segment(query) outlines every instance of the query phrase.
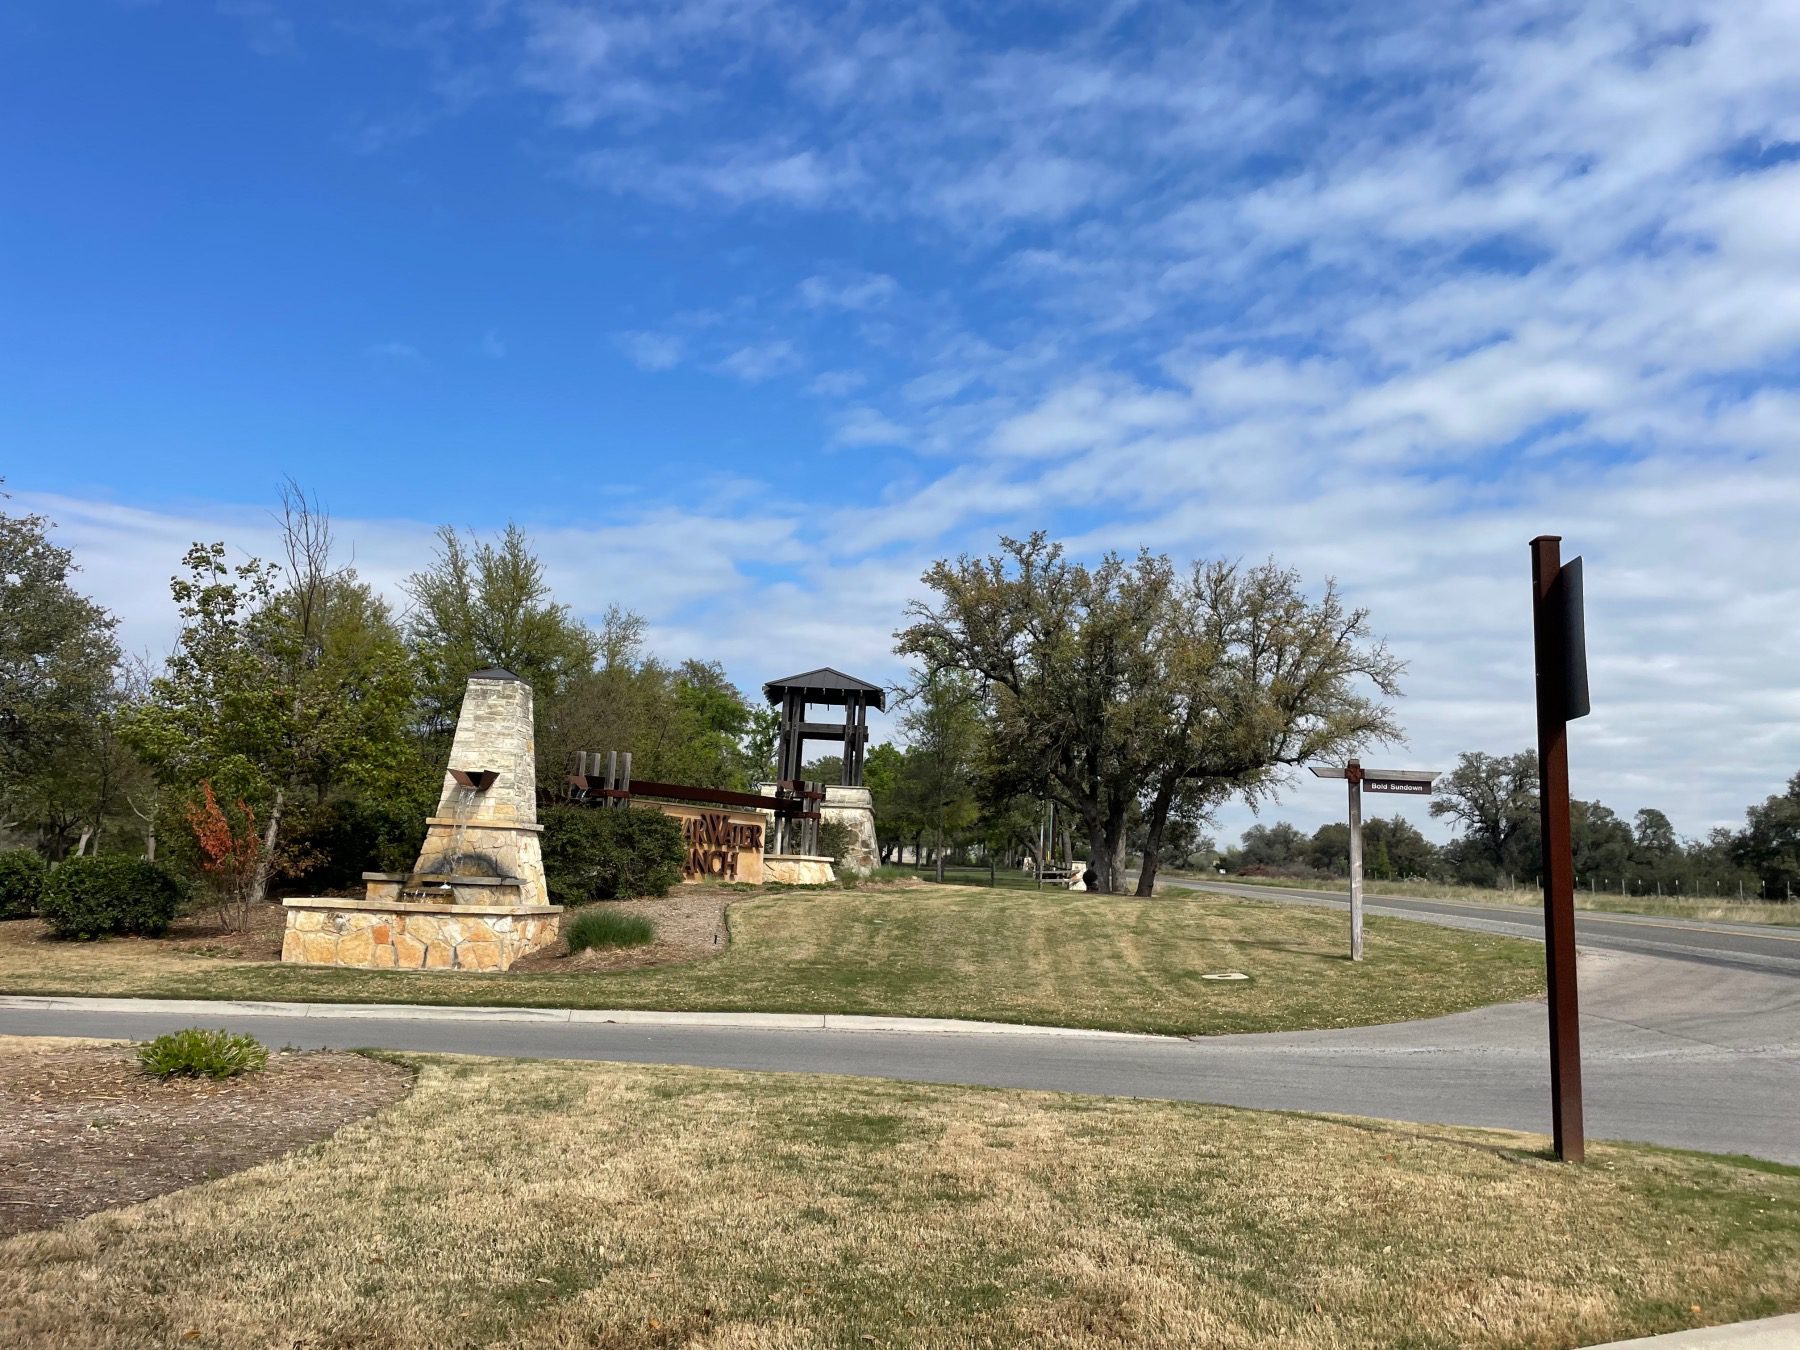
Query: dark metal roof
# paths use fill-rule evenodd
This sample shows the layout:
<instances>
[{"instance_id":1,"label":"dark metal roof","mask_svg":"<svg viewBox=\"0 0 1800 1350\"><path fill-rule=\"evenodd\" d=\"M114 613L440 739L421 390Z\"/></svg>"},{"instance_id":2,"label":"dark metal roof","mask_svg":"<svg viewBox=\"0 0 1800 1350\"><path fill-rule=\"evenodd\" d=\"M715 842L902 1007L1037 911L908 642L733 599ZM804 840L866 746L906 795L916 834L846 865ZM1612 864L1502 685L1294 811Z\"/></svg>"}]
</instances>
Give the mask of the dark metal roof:
<instances>
[{"instance_id":1,"label":"dark metal roof","mask_svg":"<svg viewBox=\"0 0 1800 1350\"><path fill-rule=\"evenodd\" d=\"M473 673L469 678L483 680L523 682L520 677L507 670L496 667L490 667Z\"/></svg>"},{"instance_id":2,"label":"dark metal roof","mask_svg":"<svg viewBox=\"0 0 1800 1350\"><path fill-rule=\"evenodd\" d=\"M885 689L830 667L823 668L764 683L763 690L766 700L772 704L780 702L786 691L799 691L808 696L809 701L828 705L846 703L851 695L861 695L867 704L885 712Z\"/></svg>"}]
</instances>

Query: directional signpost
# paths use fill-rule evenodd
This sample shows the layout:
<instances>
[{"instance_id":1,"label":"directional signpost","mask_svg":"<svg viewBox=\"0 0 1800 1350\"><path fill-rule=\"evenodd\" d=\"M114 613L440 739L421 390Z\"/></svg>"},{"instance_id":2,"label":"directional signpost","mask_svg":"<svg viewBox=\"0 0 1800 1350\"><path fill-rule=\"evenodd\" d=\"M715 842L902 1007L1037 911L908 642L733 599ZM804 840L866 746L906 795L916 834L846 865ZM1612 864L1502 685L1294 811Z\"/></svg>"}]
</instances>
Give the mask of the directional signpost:
<instances>
[{"instance_id":1,"label":"directional signpost","mask_svg":"<svg viewBox=\"0 0 1800 1350\"><path fill-rule=\"evenodd\" d=\"M1361 797L1363 791L1429 796L1439 771L1396 770L1364 770L1357 759L1351 758L1345 768L1311 766L1311 772L1318 777L1344 779L1348 782L1349 854L1351 934L1350 951L1352 961L1361 961L1363 953L1363 867Z\"/></svg>"}]
</instances>

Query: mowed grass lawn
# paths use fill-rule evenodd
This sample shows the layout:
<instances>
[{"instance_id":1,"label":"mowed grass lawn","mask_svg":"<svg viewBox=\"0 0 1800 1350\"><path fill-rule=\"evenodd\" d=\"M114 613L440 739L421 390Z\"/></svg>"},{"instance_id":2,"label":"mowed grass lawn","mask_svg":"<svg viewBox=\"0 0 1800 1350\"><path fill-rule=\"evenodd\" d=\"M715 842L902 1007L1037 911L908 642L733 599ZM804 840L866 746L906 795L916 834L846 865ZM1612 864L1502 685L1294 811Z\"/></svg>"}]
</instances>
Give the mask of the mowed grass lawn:
<instances>
[{"instance_id":1,"label":"mowed grass lawn","mask_svg":"<svg viewBox=\"0 0 1800 1350\"><path fill-rule=\"evenodd\" d=\"M1174 1034L1211 1034L1357 1025L1430 1017L1541 992L1543 949L1530 943L1403 920L1369 920L1364 962L1348 961L1346 919L1326 911L1197 895L1154 899L917 886L770 894L739 900L729 908L731 943L722 957L627 971L482 974L365 972L221 959L130 940L83 944L23 940L19 925L0 925L0 992L198 998L872 1014L961 1018ZM1249 979L1213 982L1201 976L1234 970Z\"/></svg>"},{"instance_id":2,"label":"mowed grass lawn","mask_svg":"<svg viewBox=\"0 0 1800 1350\"><path fill-rule=\"evenodd\" d=\"M1123 1100L680 1068L425 1058L412 1096L324 1142L241 1174L0 1244L0 1343L24 1346L606 1347L1107 1346L1306 1350L1492 1350L1572 1346L1800 1308L1800 1171L1632 1147L1596 1146L1583 1167L1548 1162L1537 1136Z\"/></svg>"}]
</instances>

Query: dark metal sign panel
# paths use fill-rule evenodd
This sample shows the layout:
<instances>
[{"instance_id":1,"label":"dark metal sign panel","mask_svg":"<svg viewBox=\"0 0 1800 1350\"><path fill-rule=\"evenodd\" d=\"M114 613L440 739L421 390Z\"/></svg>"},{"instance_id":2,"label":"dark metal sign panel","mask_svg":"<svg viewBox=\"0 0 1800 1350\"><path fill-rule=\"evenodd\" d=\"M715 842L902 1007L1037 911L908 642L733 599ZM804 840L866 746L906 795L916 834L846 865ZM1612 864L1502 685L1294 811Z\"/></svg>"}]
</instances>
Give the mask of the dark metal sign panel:
<instances>
[{"instance_id":1,"label":"dark metal sign panel","mask_svg":"<svg viewBox=\"0 0 1800 1350\"><path fill-rule=\"evenodd\" d=\"M1426 781L1399 779L1388 779L1366 775L1362 780L1361 786L1364 791L1394 793L1413 795L1432 795L1432 784Z\"/></svg>"},{"instance_id":2,"label":"dark metal sign panel","mask_svg":"<svg viewBox=\"0 0 1800 1350\"><path fill-rule=\"evenodd\" d=\"M1551 596L1562 631L1562 655L1561 686L1562 714L1565 721L1585 717L1591 713L1585 639L1583 560L1578 556L1563 565L1552 586Z\"/></svg>"}]
</instances>

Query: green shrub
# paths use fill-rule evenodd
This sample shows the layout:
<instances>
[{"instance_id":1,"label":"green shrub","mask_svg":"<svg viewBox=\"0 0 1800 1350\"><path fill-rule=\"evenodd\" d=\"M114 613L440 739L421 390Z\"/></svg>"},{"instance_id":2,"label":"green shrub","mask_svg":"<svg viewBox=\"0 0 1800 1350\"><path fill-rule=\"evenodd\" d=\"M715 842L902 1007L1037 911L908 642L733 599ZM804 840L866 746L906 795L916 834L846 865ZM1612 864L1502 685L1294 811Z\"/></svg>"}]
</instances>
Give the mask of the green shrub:
<instances>
[{"instance_id":1,"label":"green shrub","mask_svg":"<svg viewBox=\"0 0 1800 1350\"><path fill-rule=\"evenodd\" d=\"M821 821L818 834L818 846L821 854L832 858L837 867L845 865L857 843L857 832L843 820L833 820Z\"/></svg>"},{"instance_id":2,"label":"green shrub","mask_svg":"<svg viewBox=\"0 0 1800 1350\"><path fill-rule=\"evenodd\" d=\"M647 944L655 939L654 924L644 916L601 909L588 909L575 916L567 926L567 943L571 954L590 948L620 948Z\"/></svg>"},{"instance_id":3,"label":"green shrub","mask_svg":"<svg viewBox=\"0 0 1800 1350\"><path fill-rule=\"evenodd\" d=\"M268 1061L268 1051L255 1037L245 1034L190 1028L160 1036L138 1047L137 1056L144 1071L160 1078L183 1076L223 1079L262 1069Z\"/></svg>"},{"instance_id":4,"label":"green shrub","mask_svg":"<svg viewBox=\"0 0 1800 1350\"><path fill-rule=\"evenodd\" d=\"M115 934L162 935L186 898L186 886L167 866L119 855L68 858L51 871L39 905L54 937L78 940L91 940Z\"/></svg>"},{"instance_id":5,"label":"green shrub","mask_svg":"<svg viewBox=\"0 0 1800 1350\"><path fill-rule=\"evenodd\" d=\"M48 869L42 858L30 848L0 852L0 919L28 917L37 913L48 876Z\"/></svg>"},{"instance_id":6,"label":"green shrub","mask_svg":"<svg viewBox=\"0 0 1800 1350\"><path fill-rule=\"evenodd\" d=\"M429 783L429 796L411 781L385 794L333 801L296 811L290 818L294 827L288 836L290 849L302 865L290 872L288 881L298 894L314 895L343 890L360 891L364 871L404 872L413 866L436 802L437 781Z\"/></svg>"},{"instance_id":7,"label":"green shrub","mask_svg":"<svg viewBox=\"0 0 1800 1350\"><path fill-rule=\"evenodd\" d=\"M541 844L548 888L553 902L570 906L593 900L665 895L681 878L685 852L678 820L654 810L556 806L543 812Z\"/></svg>"}]
</instances>

